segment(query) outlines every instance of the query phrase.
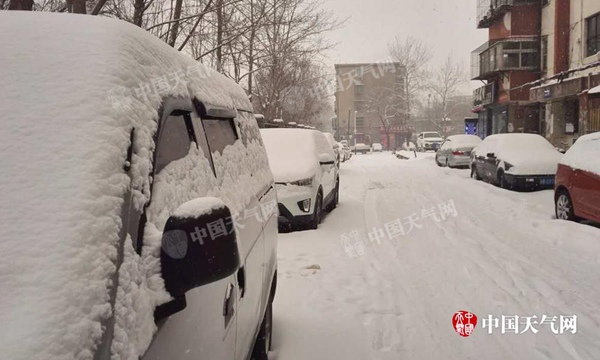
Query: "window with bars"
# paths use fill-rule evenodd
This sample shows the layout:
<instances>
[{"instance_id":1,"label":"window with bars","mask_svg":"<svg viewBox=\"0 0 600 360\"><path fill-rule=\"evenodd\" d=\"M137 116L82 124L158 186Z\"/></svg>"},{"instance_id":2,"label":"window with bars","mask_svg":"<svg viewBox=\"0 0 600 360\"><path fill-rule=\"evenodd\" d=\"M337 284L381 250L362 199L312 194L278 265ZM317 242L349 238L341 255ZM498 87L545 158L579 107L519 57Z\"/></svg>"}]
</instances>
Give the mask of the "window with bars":
<instances>
[{"instance_id":1,"label":"window with bars","mask_svg":"<svg viewBox=\"0 0 600 360\"><path fill-rule=\"evenodd\" d=\"M600 52L600 13L586 19L586 45L587 51L586 56L592 56Z\"/></svg>"}]
</instances>

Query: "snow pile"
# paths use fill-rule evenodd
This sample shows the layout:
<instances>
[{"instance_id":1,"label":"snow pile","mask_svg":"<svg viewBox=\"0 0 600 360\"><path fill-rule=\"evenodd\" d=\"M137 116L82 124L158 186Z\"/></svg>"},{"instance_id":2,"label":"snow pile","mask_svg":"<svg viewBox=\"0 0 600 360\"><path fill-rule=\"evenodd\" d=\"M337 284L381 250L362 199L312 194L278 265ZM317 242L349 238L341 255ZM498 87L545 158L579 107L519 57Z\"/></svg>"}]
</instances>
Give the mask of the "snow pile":
<instances>
[{"instance_id":1,"label":"snow pile","mask_svg":"<svg viewBox=\"0 0 600 360\"><path fill-rule=\"evenodd\" d=\"M111 315L110 288L116 277L116 257L122 247L124 260L119 270L113 349L113 359L136 359L145 351L155 330L152 308L168 299L160 274L159 253L161 232L165 222L178 205L197 197L218 196L234 211L240 211L253 195L264 189L271 177L254 116L241 112L236 122L239 131L254 135L251 139L243 138L215 156L216 178L201 151L193 147L187 157L169 165L154 180L154 197L147 212L146 243L140 257L135 253L130 239L119 245L123 199L128 189L132 190L134 206L139 209L148 201L154 136L163 96L180 97L193 95L206 104L251 111L251 106L244 91L231 81L207 69L135 26L106 18L67 14L4 12L0 14L0 31L11 36L0 39L0 106L3 110L0 123L0 192L1 201L0 253L4 254L0 266L0 350L6 359L91 359L102 335L102 326ZM160 78L170 78L169 86L157 96L139 96L133 89L142 89ZM132 127L136 129L134 151L129 176L122 171ZM193 172L194 179L180 182L186 171Z\"/></svg>"},{"instance_id":2,"label":"snow pile","mask_svg":"<svg viewBox=\"0 0 600 360\"><path fill-rule=\"evenodd\" d=\"M204 198L200 198L194 199L185 203L177 208L173 215L179 218L198 218L204 215L210 214L215 210L221 209L225 207L225 205L220 199L213 197L208 197Z\"/></svg>"},{"instance_id":3,"label":"snow pile","mask_svg":"<svg viewBox=\"0 0 600 360\"><path fill-rule=\"evenodd\" d=\"M600 175L600 132L585 135L579 138L576 142L563 157L560 163L572 168L586 171Z\"/></svg>"},{"instance_id":4,"label":"snow pile","mask_svg":"<svg viewBox=\"0 0 600 360\"><path fill-rule=\"evenodd\" d=\"M512 134L498 134L489 136L478 146L473 150L479 156L487 156L488 153L494 153L497 159L514 166L506 172L517 175L552 175L556 173L558 163L562 156L546 139L539 135L534 134L514 133Z\"/></svg>"},{"instance_id":5,"label":"snow pile","mask_svg":"<svg viewBox=\"0 0 600 360\"><path fill-rule=\"evenodd\" d=\"M261 129L260 131L268 154L270 167L276 182L281 183L286 183L311 178L317 173L318 167L318 163L316 155L317 151L313 137L316 130L286 129Z\"/></svg>"}]
</instances>

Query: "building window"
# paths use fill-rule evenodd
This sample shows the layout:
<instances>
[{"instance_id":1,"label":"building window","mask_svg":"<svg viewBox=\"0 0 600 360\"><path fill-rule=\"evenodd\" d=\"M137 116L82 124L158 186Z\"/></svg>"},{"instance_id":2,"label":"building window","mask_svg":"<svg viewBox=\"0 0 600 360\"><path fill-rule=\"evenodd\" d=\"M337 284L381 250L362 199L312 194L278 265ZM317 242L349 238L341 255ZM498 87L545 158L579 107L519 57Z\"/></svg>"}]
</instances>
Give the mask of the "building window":
<instances>
[{"instance_id":1,"label":"building window","mask_svg":"<svg viewBox=\"0 0 600 360\"><path fill-rule=\"evenodd\" d=\"M550 4L551 0L542 0L542 6L545 6Z\"/></svg>"},{"instance_id":2,"label":"building window","mask_svg":"<svg viewBox=\"0 0 600 360\"><path fill-rule=\"evenodd\" d=\"M356 121L355 127L358 128L364 128L364 117L358 117L357 116Z\"/></svg>"},{"instance_id":3,"label":"building window","mask_svg":"<svg viewBox=\"0 0 600 360\"><path fill-rule=\"evenodd\" d=\"M354 88L356 97L357 96L360 96L364 94L364 85L358 84L356 84Z\"/></svg>"},{"instance_id":4,"label":"building window","mask_svg":"<svg viewBox=\"0 0 600 360\"><path fill-rule=\"evenodd\" d=\"M548 36L543 36L541 40L541 70L545 73L548 69Z\"/></svg>"},{"instance_id":5,"label":"building window","mask_svg":"<svg viewBox=\"0 0 600 360\"><path fill-rule=\"evenodd\" d=\"M365 102L361 100L356 100L354 103L354 110L357 111L361 111L365 109Z\"/></svg>"},{"instance_id":6,"label":"building window","mask_svg":"<svg viewBox=\"0 0 600 360\"><path fill-rule=\"evenodd\" d=\"M592 56L600 52L600 13L599 13L587 19L586 20L586 25L587 33L586 37L587 51L587 57Z\"/></svg>"}]
</instances>

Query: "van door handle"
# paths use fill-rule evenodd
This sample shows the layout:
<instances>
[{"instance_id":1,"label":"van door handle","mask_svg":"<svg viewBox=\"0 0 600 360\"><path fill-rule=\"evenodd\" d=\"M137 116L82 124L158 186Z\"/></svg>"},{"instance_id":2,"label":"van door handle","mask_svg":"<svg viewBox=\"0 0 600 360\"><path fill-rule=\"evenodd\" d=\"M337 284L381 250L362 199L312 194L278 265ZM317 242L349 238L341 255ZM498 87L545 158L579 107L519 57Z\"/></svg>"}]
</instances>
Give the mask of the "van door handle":
<instances>
[{"instance_id":1,"label":"van door handle","mask_svg":"<svg viewBox=\"0 0 600 360\"><path fill-rule=\"evenodd\" d=\"M229 283L226 292L223 307L223 316L227 317L229 313L229 310L231 306L232 296L234 288L234 285L231 283Z\"/></svg>"}]
</instances>

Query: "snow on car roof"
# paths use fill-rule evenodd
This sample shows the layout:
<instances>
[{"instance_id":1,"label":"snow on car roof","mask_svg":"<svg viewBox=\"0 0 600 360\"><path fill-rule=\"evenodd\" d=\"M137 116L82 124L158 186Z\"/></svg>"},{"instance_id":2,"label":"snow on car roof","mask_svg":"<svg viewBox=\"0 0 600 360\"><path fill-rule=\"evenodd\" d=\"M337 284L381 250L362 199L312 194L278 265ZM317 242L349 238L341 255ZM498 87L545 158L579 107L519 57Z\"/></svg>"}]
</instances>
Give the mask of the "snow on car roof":
<instances>
[{"instance_id":1,"label":"snow on car roof","mask_svg":"<svg viewBox=\"0 0 600 360\"><path fill-rule=\"evenodd\" d=\"M213 106L252 110L246 94L234 83L175 50L142 29L121 21L101 17L37 12L6 12L0 12L0 33L11 35L0 38L0 97L2 145L0 149L0 219L0 251L3 255L0 268L0 346L3 357L10 359L68 359L89 358L102 333L101 323L111 315L108 291L115 268L123 196L132 180L122 171L131 128L136 127L136 147L132 175L134 188L146 188L150 156L161 99L149 90L158 84L162 85L160 95L176 97L193 93L202 101ZM145 194L138 191L137 201L143 202Z\"/></svg>"},{"instance_id":2,"label":"snow on car roof","mask_svg":"<svg viewBox=\"0 0 600 360\"><path fill-rule=\"evenodd\" d=\"M572 168L591 172L600 175L600 132L597 132L580 137L561 159L560 163L568 166Z\"/></svg>"},{"instance_id":3,"label":"snow on car roof","mask_svg":"<svg viewBox=\"0 0 600 360\"><path fill-rule=\"evenodd\" d=\"M463 134L459 135L453 135L448 137L447 139L451 141L452 146L476 146L482 142L482 139L477 136L473 135L470 135Z\"/></svg>"},{"instance_id":4,"label":"snow on car roof","mask_svg":"<svg viewBox=\"0 0 600 360\"><path fill-rule=\"evenodd\" d=\"M314 139L317 130L303 129L282 129L261 129L260 131L269 159L270 165L275 181L280 183L296 181L312 177L315 173L315 167L317 163L316 146Z\"/></svg>"}]
</instances>

